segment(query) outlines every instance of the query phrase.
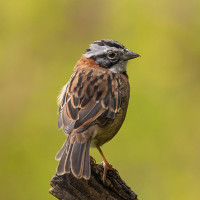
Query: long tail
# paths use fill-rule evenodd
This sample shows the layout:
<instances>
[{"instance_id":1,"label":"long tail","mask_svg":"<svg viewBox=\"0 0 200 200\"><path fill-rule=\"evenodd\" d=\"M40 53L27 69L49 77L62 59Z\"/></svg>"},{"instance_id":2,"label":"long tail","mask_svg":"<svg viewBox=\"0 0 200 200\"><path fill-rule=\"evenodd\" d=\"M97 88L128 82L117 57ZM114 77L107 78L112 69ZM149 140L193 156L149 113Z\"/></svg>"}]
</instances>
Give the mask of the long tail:
<instances>
[{"instance_id":1,"label":"long tail","mask_svg":"<svg viewBox=\"0 0 200 200\"><path fill-rule=\"evenodd\" d=\"M84 143L80 143L76 140L72 142L72 140L70 140L70 136L69 136L56 156L56 160L60 160L59 164L57 168L57 175L61 175L66 173L72 172L74 176L78 178L82 178L82 177L87 180L90 178L91 174L90 164L89 151L90 145L90 141L85 141Z\"/></svg>"}]
</instances>

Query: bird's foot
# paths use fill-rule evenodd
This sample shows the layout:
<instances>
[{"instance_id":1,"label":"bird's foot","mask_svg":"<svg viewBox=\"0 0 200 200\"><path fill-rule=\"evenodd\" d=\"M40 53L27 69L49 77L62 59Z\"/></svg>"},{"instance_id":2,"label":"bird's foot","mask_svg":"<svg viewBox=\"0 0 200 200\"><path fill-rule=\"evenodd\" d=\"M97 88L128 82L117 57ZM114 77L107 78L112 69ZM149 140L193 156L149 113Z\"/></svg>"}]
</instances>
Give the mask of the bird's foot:
<instances>
[{"instance_id":1,"label":"bird's foot","mask_svg":"<svg viewBox=\"0 0 200 200\"><path fill-rule=\"evenodd\" d=\"M106 166L107 170L109 170L113 171L119 174L120 173L116 170L118 169L113 168L113 166L109 163L107 163L107 166L103 160L101 163L105 169Z\"/></svg>"},{"instance_id":2,"label":"bird's foot","mask_svg":"<svg viewBox=\"0 0 200 200\"><path fill-rule=\"evenodd\" d=\"M102 164L104 168L103 179L102 177L103 181L103 182L105 186L106 180L107 171L110 170L115 172L118 173L118 171L112 167L112 165L110 163L102 161L101 164Z\"/></svg>"}]
</instances>

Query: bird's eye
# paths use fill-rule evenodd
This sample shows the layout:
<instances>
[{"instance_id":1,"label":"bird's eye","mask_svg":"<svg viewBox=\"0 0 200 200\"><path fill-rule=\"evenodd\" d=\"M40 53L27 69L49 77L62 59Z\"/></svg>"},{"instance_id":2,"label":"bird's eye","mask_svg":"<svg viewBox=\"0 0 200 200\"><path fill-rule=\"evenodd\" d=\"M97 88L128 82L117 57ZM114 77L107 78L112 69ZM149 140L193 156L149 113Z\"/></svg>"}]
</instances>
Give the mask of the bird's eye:
<instances>
[{"instance_id":1,"label":"bird's eye","mask_svg":"<svg viewBox=\"0 0 200 200\"><path fill-rule=\"evenodd\" d=\"M115 59L117 54L116 53L112 51L108 51L107 54L108 58L111 59Z\"/></svg>"}]
</instances>

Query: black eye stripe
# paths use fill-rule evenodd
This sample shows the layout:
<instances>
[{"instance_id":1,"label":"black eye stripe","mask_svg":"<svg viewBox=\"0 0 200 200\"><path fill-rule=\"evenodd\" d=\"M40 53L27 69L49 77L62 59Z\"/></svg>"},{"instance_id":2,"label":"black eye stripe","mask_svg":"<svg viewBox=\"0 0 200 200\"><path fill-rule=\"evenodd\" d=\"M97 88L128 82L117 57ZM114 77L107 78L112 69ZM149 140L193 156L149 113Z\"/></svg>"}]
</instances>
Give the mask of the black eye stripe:
<instances>
[{"instance_id":1,"label":"black eye stripe","mask_svg":"<svg viewBox=\"0 0 200 200\"><path fill-rule=\"evenodd\" d=\"M94 61L102 67L106 68L110 68L114 65L118 63L120 59L116 58L114 59L108 58L107 54L102 54L104 55L91 56L90 58L94 60L96 60Z\"/></svg>"},{"instance_id":2,"label":"black eye stripe","mask_svg":"<svg viewBox=\"0 0 200 200\"><path fill-rule=\"evenodd\" d=\"M96 57L95 55L88 57L95 60L97 60L99 58L103 58L107 59L107 54L100 54L102 55L97 55ZM117 55L114 51L113 53L115 53ZM118 59L117 58L117 60L118 60Z\"/></svg>"},{"instance_id":3,"label":"black eye stripe","mask_svg":"<svg viewBox=\"0 0 200 200\"><path fill-rule=\"evenodd\" d=\"M107 56L104 54L100 55L95 55L88 57L95 60L98 58L105 58Z\"/></svg>"}]
</instances>

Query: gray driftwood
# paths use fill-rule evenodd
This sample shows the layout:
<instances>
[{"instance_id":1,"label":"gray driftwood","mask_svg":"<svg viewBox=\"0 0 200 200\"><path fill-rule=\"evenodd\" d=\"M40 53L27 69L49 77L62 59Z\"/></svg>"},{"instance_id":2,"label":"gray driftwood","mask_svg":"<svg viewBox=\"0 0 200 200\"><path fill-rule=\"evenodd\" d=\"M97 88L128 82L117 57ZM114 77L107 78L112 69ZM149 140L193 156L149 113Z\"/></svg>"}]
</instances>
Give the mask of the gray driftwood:
<instances>
[{"instance_id":1,"label":"gray driftwood","mask_svg":"<svg viewBox=\"0 0 200 200\"><path fill-rule=\"evenodd\" d=\"M67 174L60 176L55 175L49 184L53 187L48 191L59 200L138 200L136 194L126 184L121 178L117 172L109 170L107 173L107 177L105 186L102 181L103 170L103 166L95 163L94 160L91 160L91 177L89 181L83 179L79 179L75 178L72 174Z\"/></svg>"}]
</instances>

